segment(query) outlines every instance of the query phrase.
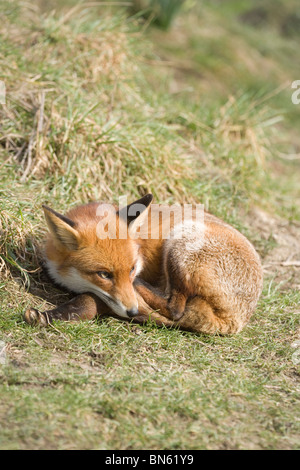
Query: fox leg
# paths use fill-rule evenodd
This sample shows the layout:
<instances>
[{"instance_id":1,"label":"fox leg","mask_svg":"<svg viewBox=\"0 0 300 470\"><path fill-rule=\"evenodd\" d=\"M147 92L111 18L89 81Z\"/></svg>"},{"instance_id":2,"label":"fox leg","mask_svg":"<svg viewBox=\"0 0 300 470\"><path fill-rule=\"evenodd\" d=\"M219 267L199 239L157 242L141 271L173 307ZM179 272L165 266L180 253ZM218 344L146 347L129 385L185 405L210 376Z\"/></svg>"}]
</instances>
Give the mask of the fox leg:
<instances>
[{"instance_id":1,"label":"fox leg","mask_svg":"<svg viewBox=\"0 0 300 470\"><path fill-rule=\"evenodd\" d=\"M162 292L158 289L153 287L149 284L141 279L137 279L134 284L135 290L143 299L150 308L154 310L159 310L159 313L164 317L171 319L173 319L172 315L168 307L168 300L163 296ZM140 311L140 306L139 309Z\"/></svg>"},{"instance_id":2,"label":"fox leg","mask_svg":"<svg viewBox=\"0 0 300 470\"><path fill-rule=\"evenodd\" d=\"M134 285L136 290L148 305L150 307L154 310L159 310L160 315L171 320L175 321L180 319L183 315L186 306L187 298L185 294L174 288L171 290L171 294L169 299L165 298L160 290L152 286L145 281L137 279ZM152 313L151 317L154 315Z\"/></svg>"},{"instance_id":3,"label":"fox leg","mask_svg":"<svg viewBox=\"0 0 300 470\"><path fill-rule=\"evenodd\" d=\"M169 297L167 298L164 297L161 292L157 292L152 286L146 284L137 286L137 290L152 308L155 310L159 309L161 314L167 318L177 321L183 316L188 298L183 292L181 292L175 288L172 288Z\"/></svg>"},{"instance_id":4,"label":"fox leg","mask_svg":"<svg viewBox=\"0 0 300 470\"><path fill-rule=\"evenodd\" d=\"M42 326L46 326L55 320L70 321L78 321L91 320L97 316L110 315L114 315L110 308L94 294L89 293L78 295L69 301L51 310L41 312L34 308L28 308L24 314L24 319L28 324L33 325L39 324ZM172 326L173 322L156 312L149 306L140 294L136 291L137 298L139 306L139 314L132 319L138 323L145 323L150 318L156 322L159 326L165 325L168 326ZM166 308L166 301L165 303L164 308L168 314Z\"/></svg>"},{"instance_id":5,"label":"fox leg","mask_svg":"<svg viewBox=\"0 0 300 470\"><path fill-rule=\"evenodd\" d=\"M191 291L191 277L189 271L189 265L185 262L183 254L187 251L183 240L171 240L167 249L166 249L164 261L164 271L166 282L166 291L169 295L168 300L168 308L172 319L176 321L180 320L185 313L186 305L188 299L194 297L195 292Z\"/></svg>"},{"instance_id":6,"label":"fox leg","mask_svg":"<svg viewBox=\"0 0 300 470\"><path fill-rule=\"evenodd\" d=\"M34 308L27 309L24 315L24 320L31 325L38 324L45 326L54 320L73 321L90 320L94 318L95 316L108 314L110 311L109 307L94 294L82 294L75 297L69 301L51 310L45 311L43 313Z\"/></svg>"},{"instance_id":7,"label":"fox leg","mask_svg":"<svg viewBox=\"0 0 300 470\"><path fill-rule=\"evenodd\" d=\"M180 319L184 314L185 308L186 308L187 296L183 293L175 289L171 289L171 294L168 301L168 308L171 315L171 318L176 321Z\"/></svg>"}]
</instances>

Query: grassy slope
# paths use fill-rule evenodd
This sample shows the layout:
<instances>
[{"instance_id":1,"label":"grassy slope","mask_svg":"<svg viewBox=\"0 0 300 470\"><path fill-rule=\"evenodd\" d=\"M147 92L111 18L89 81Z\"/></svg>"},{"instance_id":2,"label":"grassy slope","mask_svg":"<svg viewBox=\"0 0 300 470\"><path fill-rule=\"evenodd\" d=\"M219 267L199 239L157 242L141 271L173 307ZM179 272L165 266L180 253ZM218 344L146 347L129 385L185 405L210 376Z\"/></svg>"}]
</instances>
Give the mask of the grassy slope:
<instances>
[{"instance_id":1,"label":"grassy slope","mask_svg":"<svg viewBox=\"0 0 300 470\"><path fill-rule=\"evenodd\" d=\"M151 190L159 201L203 201L212 211L233 223L249 235L264 256L275 245L271 236L265 241L244 219L245 212L255 204L290 219L299 220L299 164L285 161L280 153L299 153L299 113L290 102L290 89L274 94L274 90L297 78L297 38L280 36L277 18L269 3L270 26L259 29L238 20L238 15L250 9L248 2L231 2L222 11L219 2L203 3L200 14L185 13L168 34L150 30L145 33L118 10L101 9L97 18L94 9L66 16L46 13L43 18L35 8L18 11L18 7L2 1L6 19L1 26L0 76L7 84L7 105L1 109L1 266L0 293L1 297L0 338L6 345L6 364L0 367L0 448L21 448L193 449L202 448L296 448L298 444L297 381L299 370L293 360L291 343L297 339L297 314L300 296L298 291L280 287L267 276L263 296L256 314L248 327L238 336L230 338L200 336L148 326L142 328L113 319L76 325L58 324L49 329L30 328L23 323L21 314L26 306L33 304L42 308L49 302L61 301L64 296L49 285L38 268L39 244L44 232L40 203L44 202L62 211L79 202L98 198L112 199L124 193L132 198ZM283 122L277 122L283 110L286 116Z\"/></svg>"}]
</instances>

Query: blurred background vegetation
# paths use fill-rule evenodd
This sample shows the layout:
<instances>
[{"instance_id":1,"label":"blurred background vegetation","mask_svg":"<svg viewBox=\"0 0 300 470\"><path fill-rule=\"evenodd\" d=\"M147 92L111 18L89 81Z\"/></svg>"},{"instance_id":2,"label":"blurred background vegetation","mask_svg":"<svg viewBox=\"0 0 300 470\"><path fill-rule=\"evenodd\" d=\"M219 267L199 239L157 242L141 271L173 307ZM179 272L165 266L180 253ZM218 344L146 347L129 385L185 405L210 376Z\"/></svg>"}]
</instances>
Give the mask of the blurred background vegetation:
<instances>
[{"instance_id":1,"label":"blurred background vegetation","mask_svg":"<svg viewBox=\"0 0 300 470\"><path fill-rule=\"evenodd\" d=\"M184 0L134 0L133 2L132 11L139 14L153 24L157 25L163 29L168 29L172 23L176 15L179 14L182 6L186 6L189 4L193 4L196 2L188 2Z\"/></svg>"}]
</instances>

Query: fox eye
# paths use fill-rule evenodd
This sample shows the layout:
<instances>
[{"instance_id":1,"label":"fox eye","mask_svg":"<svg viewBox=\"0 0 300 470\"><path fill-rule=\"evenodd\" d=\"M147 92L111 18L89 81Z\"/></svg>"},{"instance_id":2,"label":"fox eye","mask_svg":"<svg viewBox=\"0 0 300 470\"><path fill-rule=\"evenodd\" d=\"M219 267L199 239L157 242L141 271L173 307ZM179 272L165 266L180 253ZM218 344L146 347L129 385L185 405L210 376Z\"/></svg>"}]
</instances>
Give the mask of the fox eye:
<instances>
[{"instance_id":1,"label":"fox eye","mask_svg":"<svg viewBox=\"0 0 300 470\"><path fill-rule=\"evenodd\" d=\"M113 276L110 272L106 271L100 271L96 273L99 274L97 275L103 279L111 279Z\"/></svg>"},{"instance_id":2,"label":"fox eye","mask_svg":"<svg viewBox=\"0 0 300 470\"><path fill-rule=\"evenodd\" d=\"M133 266L130 272L131 275L134 271L135 269L135 266Z\"/></svg>"}]
</instances>

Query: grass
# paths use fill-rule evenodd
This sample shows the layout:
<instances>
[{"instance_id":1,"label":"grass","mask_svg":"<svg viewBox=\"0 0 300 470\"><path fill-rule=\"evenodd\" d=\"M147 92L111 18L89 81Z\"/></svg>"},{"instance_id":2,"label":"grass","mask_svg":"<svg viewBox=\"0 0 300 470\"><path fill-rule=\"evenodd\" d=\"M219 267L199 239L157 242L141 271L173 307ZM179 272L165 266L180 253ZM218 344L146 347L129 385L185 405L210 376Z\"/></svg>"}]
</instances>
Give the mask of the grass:
<instances>
[{"instance_id":1,"label":"grass","mask_svg":"<svg viewBox=\"0 0 300 470\"><path fill-rule=\"evenodd\" d=\"M286 306L290 308L299 302L299 293L284 297L279 293L265 296L264 310L241 335L232 338L200 337L182 332L156 328L151 324L143 328L111 319L98 323L90 322L73 325L57 323L48 331L21 325L19 313L11 314L10 319L2 322L3 331L11 331L14 325L14 339L10 341L8 352L14 360L1 370L2 382L1 388L2 406L8 425L2 428L2 439L8 448L45 448L156 449L277 448L296 447L298 443L295 417L298 398L296 387L297 378L291 359L293 351L287 339L292 339L296 318L295 314L288 319L284 313ZM15 438L9 443L12 434Z\"/></svg>"},{"instance_id":2,"label":"grass","mask_svg":"<svg viewBox=\"0 0 300 470\"><path fill-rule=\"evenodd\" d=\"M40 205L45 203L62 212L77 203L95 199L115 200L126 193L132 199L151 191L159 202L204 202L206 207L250 236L265 261L282 262L272 255L281 242L282 226L292 238L300 223L299 160L289 158L299 153L299 109L291 103L288 83L299 78L297 30L288 33L284 21L298 6L291 0L285 3L281 20L271 2L265 2L266 13L257 16L268 20L263 28L253 24L256 17L249 1L213 2L202 2L201 11L183 10L168 33L153 29L120 7L85 8L66 1L62 7L52 2L57 11L40 10L38 5L0 1L4 20L0 26L0 79L6 81L7 105L1 106L0 163L0 340L5 344L5 361L0 362L0 449L296 449L299 445L299 406L297 346L299 339L299 267L283 267L283 280L277 279L276 264L266 273L264 291L256 314L242 333L233 337L195 335L150 324L142 327L112 319L76 324L56 323L47 329L31 328L23 322L22 313L30 304L42 309L70 297L50 285L39 265L45 228ZM250 212L257 206L266 212L267 236Z\"/></svg>"}]
</instances>

